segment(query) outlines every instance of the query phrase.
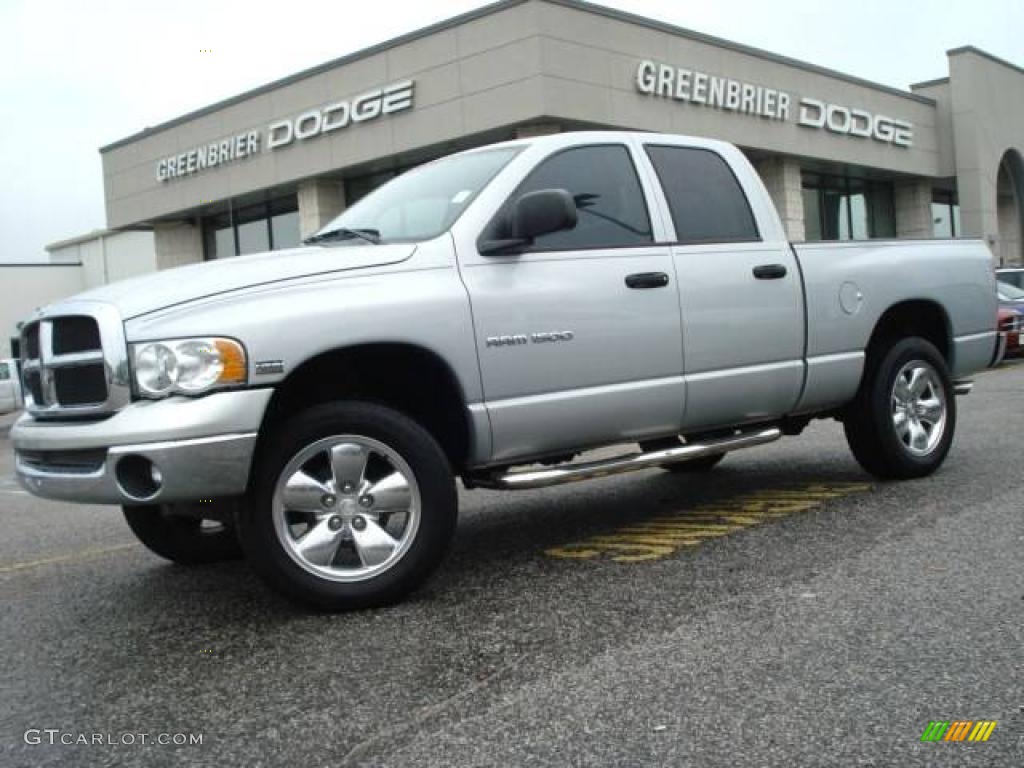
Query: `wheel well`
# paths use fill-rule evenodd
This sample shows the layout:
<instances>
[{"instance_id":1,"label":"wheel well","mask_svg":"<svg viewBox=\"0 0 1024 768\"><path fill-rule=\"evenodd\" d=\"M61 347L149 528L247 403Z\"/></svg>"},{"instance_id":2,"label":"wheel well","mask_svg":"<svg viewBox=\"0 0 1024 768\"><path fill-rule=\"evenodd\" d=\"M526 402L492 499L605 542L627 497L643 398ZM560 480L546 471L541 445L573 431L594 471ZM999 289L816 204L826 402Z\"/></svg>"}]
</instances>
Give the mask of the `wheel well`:
<instances>
[{"instance_id":1,"label":"wheel well","mask_svg":"<svg viewBox=\"0 0 1024 768\"><path fill-rule=\"evenodd\" d=\"M922 337L934 345L942 355L948 365L952 368L952 347L949 320L943 308L937 303L927 300L912 300L899 303L889 308L881 317L877 323L870 339L867 350L869 358L882 354L896 341L912 336Z\"/></svg>"},{"instance_id":2,"label":"wheel well","mask_svg":"<svg viewBox=\"0 0 1024 768\"><path fill-rule=\"evenodd\" d=\"M455 472L464 467L469 453L470 427L461 388L450 366L433 352L411 344L381 343L355 346L329 351L304 362L276 387L261 426L259 440L261 445L281 422L298 412L315 405L345 399L365 400L388 406L410 417L431 433L445 452Z\"/></svg>"}]
</instances>

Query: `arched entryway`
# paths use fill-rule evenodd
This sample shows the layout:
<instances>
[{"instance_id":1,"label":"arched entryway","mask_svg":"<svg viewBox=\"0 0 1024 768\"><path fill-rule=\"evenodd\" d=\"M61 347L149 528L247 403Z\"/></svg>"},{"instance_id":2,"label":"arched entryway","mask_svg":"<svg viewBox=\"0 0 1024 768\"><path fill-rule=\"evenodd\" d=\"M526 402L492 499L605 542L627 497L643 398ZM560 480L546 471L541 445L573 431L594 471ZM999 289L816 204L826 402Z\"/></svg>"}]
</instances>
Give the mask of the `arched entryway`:
<instances>
[{"instance_id":1,"label":"arched entryway","mask_svg":"<svg viewBox=\"0 0 1024 768\"><path fill-rule=\"evenodd\" d=\"M998 257L1000 265L1005 266L1024 264L1024 158L1019 151L1012 149L1006 152L1000 162L997 178L997 210L999 237Z\"/></svg>"}]
</instances>

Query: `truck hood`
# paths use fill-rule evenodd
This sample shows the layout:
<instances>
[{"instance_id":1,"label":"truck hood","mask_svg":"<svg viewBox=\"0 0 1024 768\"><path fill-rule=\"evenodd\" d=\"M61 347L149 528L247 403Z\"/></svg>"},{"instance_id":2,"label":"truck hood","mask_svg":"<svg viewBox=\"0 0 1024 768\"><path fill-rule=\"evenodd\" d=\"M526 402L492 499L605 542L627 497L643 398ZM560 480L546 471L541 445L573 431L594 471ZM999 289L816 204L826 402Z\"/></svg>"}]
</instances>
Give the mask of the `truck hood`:
<instances>
[{"instance_id":1,"label":"truck hood","mask_svg":"<svg viewBox=\"0 0 1024 768\"><path fill-rule=\"evenodd\" d=\"M75 299L107 302L117 306L123 318L127 319L172 306L218 294L302 277L369 268L401 262L411 257L416 248L414 243L310 246L222 259L166 270L106 285L78 295Z\"/></svg>"}]
</instances>

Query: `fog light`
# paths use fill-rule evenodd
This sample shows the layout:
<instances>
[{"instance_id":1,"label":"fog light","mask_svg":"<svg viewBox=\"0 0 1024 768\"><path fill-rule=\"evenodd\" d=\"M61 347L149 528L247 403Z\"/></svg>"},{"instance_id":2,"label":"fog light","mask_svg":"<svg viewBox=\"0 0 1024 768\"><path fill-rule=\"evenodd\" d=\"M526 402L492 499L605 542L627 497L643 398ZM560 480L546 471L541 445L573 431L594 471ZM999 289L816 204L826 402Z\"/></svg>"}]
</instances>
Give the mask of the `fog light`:
<instances>
[{"instance_id":1,"label":"fog light","mask_svg":"<svg viewBox=\"0 0 1024 768\"><path fill-rule=\"evenodd\" d=\"M123 493L135 501L146 501L154 497L161 490L163 481L162 474L158 468L146 457L132 454L119 459L115 468L115 473L118 485Z\"/></svg>"}]
</instances>

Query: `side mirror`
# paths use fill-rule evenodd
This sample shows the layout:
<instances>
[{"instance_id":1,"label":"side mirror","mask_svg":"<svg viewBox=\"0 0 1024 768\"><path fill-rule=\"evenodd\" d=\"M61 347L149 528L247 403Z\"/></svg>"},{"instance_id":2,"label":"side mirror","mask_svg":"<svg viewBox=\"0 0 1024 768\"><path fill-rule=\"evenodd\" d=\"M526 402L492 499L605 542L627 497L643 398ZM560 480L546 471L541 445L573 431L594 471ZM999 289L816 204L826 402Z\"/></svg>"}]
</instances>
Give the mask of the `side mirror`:
<instances>
[{"instance_id":1,"label":"side mirror","mask_svg":"<svg viewBox=\"0 0 1024 768\"><path fill-rule=\"evenodd\" d=\"M535 238L549 233L575 228L577 221L577 208L573 197L565 189L545 189L524 194L515 200L507 218L499 230L504 237L497 239L483 239L479 245L480 253L484 255L499 254L532 244Z\"/></svg>"}]
</instances>

